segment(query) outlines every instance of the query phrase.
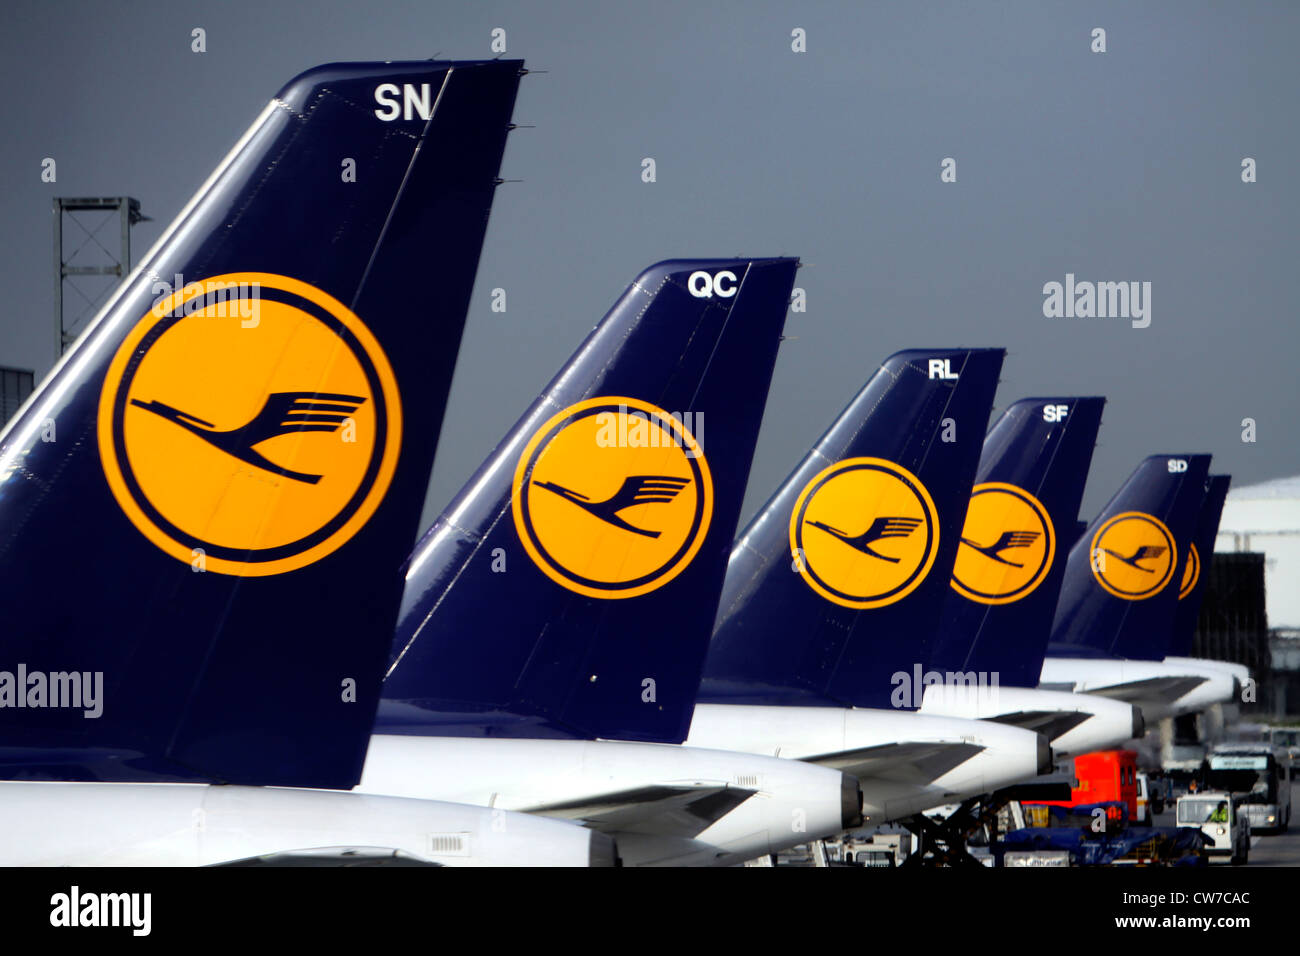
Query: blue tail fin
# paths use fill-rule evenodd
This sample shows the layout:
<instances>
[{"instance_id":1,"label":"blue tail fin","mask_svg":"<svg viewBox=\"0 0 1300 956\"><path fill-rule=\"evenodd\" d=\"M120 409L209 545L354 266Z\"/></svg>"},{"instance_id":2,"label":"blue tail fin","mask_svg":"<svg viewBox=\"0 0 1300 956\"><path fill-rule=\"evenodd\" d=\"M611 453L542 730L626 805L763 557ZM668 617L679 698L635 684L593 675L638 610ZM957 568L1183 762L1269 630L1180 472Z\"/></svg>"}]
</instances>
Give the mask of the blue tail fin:
<instances>
[{"instance_id":1,"label":"blue tail fin","mask_svg":"<svg viewBox=\"0 0 1300 956\"><path fill-rule=\"evenodd\" d=\"M933 665L936 670L996 675L1005 686L1035 687L1038 683L1054 612L1100 424L1104 398L1027 398L1010 406L986 438L954 568L951 592L946 601Z\"/></svg>"},{"instance_id":2,"label":"blue tail fin","mask_svg":"<svg viewBox=\"0 0 1300 956\"><path fill-rule=\"evenodd\" d=\"M700 700L889 707L893 674L928 664L1004 355L1000 349L904 351L889 357L749 525L732 550Z\"/></svg>"},{"instance_id":3,"label":"blue tail fin","mask_svg":"<svg viewBox=\"0 0 1300 956\"><path fill-rule=\"evenodd\" d=\"M681 742L687 731L794 279L796 259L662 262L641 274L423 538L413 554L377 730L430 735L569 736Z\"/></svg>"},{"instance_id":4,"label":"blue tail fin","mask_svg":"<svg viewBox=\"0 0 1300 956\"><path fill-rule=\"evenodd\" d=\"M0 606L5 607L0 669L26 673L27 709L0 708L0 776L129 780L185 779L346 788L359 778L402 588L402 563L418 523L521 72L520 61L331 64L304 73L280 91L0 438ZM61 700L99 694L99 716L53 703L59 673Z\"/></svg>"},{"instance_id":5,"label":"blue tail fin","mask_svg":"<svg viewBox=\"0 0 1300 956\"><path fill-rule=\"evenodd\" d=\"M1048 654L1055 656L1097 656L1159 661L1165 656L1178 595L1179 555L1191 539L1204 493L1210 455L1155 455L1144 460L1071 549L1053 625Z\"/></svg>"},{"instance_id":6,"label":"blue tail fin","mask_svg":"<svg viewBox=\"0 0 1300 956\"><path fill-rule=\"evenodd\" d=\"M1197 521L1195 533L1190 548L1185 549L1174 626L1167 652L1168 656L1191 657L1208 568L1213 556L1219 523L1232 477L1225 475L1211 475Z\"/></svg>"}]
</instances>

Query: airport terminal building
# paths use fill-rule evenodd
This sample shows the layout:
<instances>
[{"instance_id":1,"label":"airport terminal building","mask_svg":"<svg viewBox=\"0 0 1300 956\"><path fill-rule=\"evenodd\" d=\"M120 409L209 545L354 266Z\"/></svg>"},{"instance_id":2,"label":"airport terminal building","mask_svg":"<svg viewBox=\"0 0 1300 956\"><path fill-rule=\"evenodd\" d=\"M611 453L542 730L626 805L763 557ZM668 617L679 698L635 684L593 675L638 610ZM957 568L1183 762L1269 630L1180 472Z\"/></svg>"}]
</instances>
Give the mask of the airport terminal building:
<instances>
[{"instance_id":1,"label":"airport terminal building","mask_svg":"<svg viewBox=\"0 0 1300 956\"><path fill-rule=\"evenodd\" d=\"M1233 489L1229 493L1223 510L1215 552L1259 552L1265 554L1265 580L1270 629L1300 631L1300 556L1300 475Z\"/></svg>"},{"instance_id":2,"label":"airport terminal building","mask_svg":"<svg viewBox=\"0 0 1300 956\"><path fill-rule=\"evenodd\" d=\"M1300 713L1300 586L1300 502L1300 476L1291 476L1230 490L1225 504L1216 541L1216 554L1258 553L1263 555L1267 623L1274 681L1272 709L1276 715Z\"/></svg>"}]
</instances>

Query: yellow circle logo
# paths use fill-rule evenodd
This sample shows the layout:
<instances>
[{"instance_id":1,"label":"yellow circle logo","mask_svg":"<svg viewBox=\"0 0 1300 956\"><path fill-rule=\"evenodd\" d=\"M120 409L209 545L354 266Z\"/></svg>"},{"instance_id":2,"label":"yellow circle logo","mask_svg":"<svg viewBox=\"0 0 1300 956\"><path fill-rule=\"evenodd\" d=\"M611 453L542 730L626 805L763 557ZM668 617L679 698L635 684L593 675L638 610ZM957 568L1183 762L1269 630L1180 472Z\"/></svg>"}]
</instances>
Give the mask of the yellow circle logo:
<instances>
[{"instance_id":1,"label":"yellow circle logo","mask_svg":"<svg viewBox=\"0 0 1300 956\"><path fill-rule=\"evenodd\" d=\"M512 507L515 526L526 551L542 572L561 586L586 596L611 599L639 596L665 585L688 566L700 548L710 526L713 503L712 478L701 448L680 420L652 404L626 397L601 397L578 402L555 415L535 433L519 458L512 485Z\"/></svg>"},{"instance_id":2,"label":"yellow circle logo","mask_svg":"<svg viewBox=\"0 0 1300 956\"><path fill-rule=\"evenodd\" d=\"M937 512L929 493L914 475L897 465L879 458L863 457L843 460L817 474L802 491L792 512L789 533L795 568L818 594L842 606L858 609L884 607L907 596L924 580L935 560L939 540Z\"/></svg>"},{"instance_id":3,"label":"yellow circle logo","mask_svg":"<svg viewBox=\"0 0 1300 956\"><path fill-rule=\"evenodd\" d=\"M1006 604L1022 599L1034 591L1049 573L1055 553L1054 529L1046 510L1036 498L1017 486L998 482L990 482L974 486L955 562L951 587L968 599L985 604Z\"/></svg>"},{"instance_id":4,"label":"yellow circle logo","mask_svg":"<svg viewBox=\"0 0 1300 956\"><path fill-rule=\"evenodd\" d=\"M1142 512L1125 512L1112 517L1099 528L1091 542L1091 565L1093 574L1104 589L1113 595L1128 600L1143 600L1158 594L1171 579L1175 568L1176 545L1169 529L1158 519Z\"/></svg>"},{"instance_id":5,"label":"yellow circle logo","mask_svg":"<svg viewBox=\"0 0 1300 956\"><path fill-rule=\"evenodd\" d=\"M337 300L306 283L274 274L236 273L195 282L156 304L127 335L109 366L100 397L97 428L101 462L112 493L132 525L167 554L208 571L239 576L271 576L307 566L336 550L365 525L388 489L399 455L402 423L397 381L377 340L357 316Z\"/></svg>"},{"instance_id":6,"label":"yellow circle logo","mask_svg":"<svg viewBox=\"0 0 1300 956\"><path fill-rule=\"evenodd\" d=\"M1200 558L1195 543L1190 543L1189 550L1180 587L1179 600L1185 599L1196 585L1199 578L1200 568Z\"/></svg>"}]
</instances>

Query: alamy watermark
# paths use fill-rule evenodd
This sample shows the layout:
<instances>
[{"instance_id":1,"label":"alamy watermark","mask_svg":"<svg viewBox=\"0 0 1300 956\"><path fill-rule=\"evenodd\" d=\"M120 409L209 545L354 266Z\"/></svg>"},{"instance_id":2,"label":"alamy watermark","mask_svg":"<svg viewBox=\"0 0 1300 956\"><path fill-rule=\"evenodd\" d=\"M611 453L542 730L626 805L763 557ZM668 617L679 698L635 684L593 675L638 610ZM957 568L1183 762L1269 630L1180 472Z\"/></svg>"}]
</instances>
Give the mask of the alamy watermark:
<instances>
[{"instance_id":1,"label":"alamy watermark","mask_svg":"<svg viewBox=\"0 0 1300 956\"><path fill-rule=\"evenodd\" d=\"M82 709L84 718L98 719L103 713L103 672L61 672L29 671L24 663L19 663L14 671L0 670L0 708L33 708Z\"/></svg>"},{"instance_id":2,"label":"alamy watermark","mask_svg":"<svg viewBox=\"0 0 1300 956\"><path fill-rule=\"evenodd\" d=\"M155 296L151 310L155 317L161 318L167 315L192 315L211 308L210 316L216 318L239 317L243 328L254 328L260 323L260 283L255 281L222 282L211 279L187 284L182 274L174 274L174 285L158 279L151 287L151 293ZM172 301L173 297L186 299L183 303Z\"/></svg>"},{"instance_id":3,"label":"alamy watermark","mask_svg":"<svg viewBox=\"0 0 1300 956\"><path fill-rule=\"evenodd\" d=\"M668 447L684 447L686 456L690 458L698 457L697 447L703 445L704 417L703 412L673 412L669 415L681 430L695 439L696 447L684 446L677 434L671 433L665 423L653 422L646 413L620 405L618 412L600 412L595 417L598 430L595 439L597 447L645 447L649 448Z\"/></svg>"},{"instance_id":4,"label":"alamy watermark","mask_svg":"<svg viewBox=\"0 0 1300 956\"><path fill-rule=\"evenodd\" d=\"M921 664L913 664L912 672L898 671L891 676L892 691L890 698L891 707L918 709L922 706L927 690L932 687L941 688L936 692L946 705L963 705L978 709L996 706L999 689L999 672L966 671L960 672L925 671Z\"/></svg>"},{"instance_id":5,"label":"alamy watermark","mask_svg":"<svg viewBox=\"0 0 1300 956\"><path fill-rule=\"evenodd\" d=\"M151 931L152 894L148 892L96 893L82 891L78 885L72 885L67 893L55 893L50 898L51 910L49 920L52 927L118 927L131 929L134 936L148 936Z\"/></svg>"},{"instance_id":6,"label":"alamy watermark","mask_svg":"<svg viewBox=\"0 0 1300 956\"><path fill-rule=\"evenodd\" d=\"M1045 297L1042 308L1044 316L1050 318L1114 318L1129 319L1133 328L1147 328L1151 322L1152 283L1148 281L1076 281L1074 273L1066 273L1065 282L1049 281L1043 286L1042 292Z\"/></svg>"}]
</instances>

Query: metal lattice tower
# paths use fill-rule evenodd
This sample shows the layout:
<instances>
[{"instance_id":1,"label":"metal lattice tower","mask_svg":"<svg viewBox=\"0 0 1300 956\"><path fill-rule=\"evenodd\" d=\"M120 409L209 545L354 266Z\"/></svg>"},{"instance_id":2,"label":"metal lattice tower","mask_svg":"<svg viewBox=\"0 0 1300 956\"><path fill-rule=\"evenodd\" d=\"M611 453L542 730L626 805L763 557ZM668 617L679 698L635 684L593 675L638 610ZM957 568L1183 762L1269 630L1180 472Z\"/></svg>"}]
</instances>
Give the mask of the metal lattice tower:
<instances>
[{"instance_id":1,"label":"metal lattice tower","mask_svg":"<svg viewBox=\"0 0 1300 956\"><path fill-rule=\"evenodd\" d=\"M95 314L101 304L131 269L130 227L149 218L141 214L139 201L131 197L54 198L54 221L55 309L56 360L76 338L85 322ZM115 221L118 225L115 239L99 238L106 225ZM97 214L99 221L88 225L79 214ZM65 219L77 228L65 232ZM65 249L65 242L73 247L70 252ZM115 253L111 248L114 242L119 246ZM65 296L65 291L73 292L76 296Z\"/></svg>"}]
</instances>

